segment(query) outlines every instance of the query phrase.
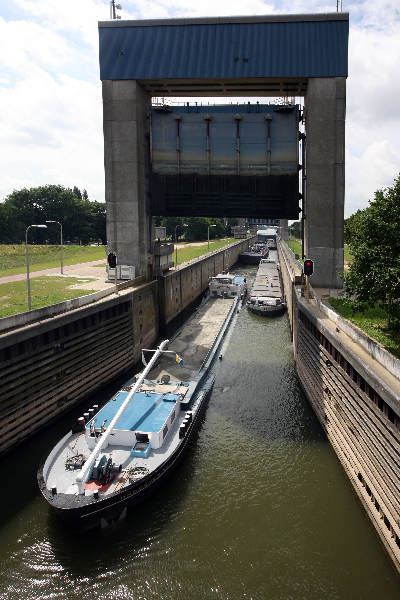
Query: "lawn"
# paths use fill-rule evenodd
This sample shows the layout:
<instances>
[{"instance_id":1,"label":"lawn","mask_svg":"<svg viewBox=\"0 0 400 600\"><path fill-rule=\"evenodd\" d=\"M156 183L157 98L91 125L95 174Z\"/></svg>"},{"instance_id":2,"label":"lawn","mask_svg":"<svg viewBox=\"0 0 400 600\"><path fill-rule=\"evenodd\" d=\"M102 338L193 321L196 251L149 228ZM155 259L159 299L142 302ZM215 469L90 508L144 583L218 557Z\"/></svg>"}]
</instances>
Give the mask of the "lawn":
<instances>
[{"instance_id":1,"label":"lawn","mask_svg":"<svg viewBox=\"0 0 400 600\"><path fill-rule=\"evenodd\" d=\"M69 289L72 285L91 280L82 278L47 276L31 277L31 297L32 309L43 307L88 294L94 291L85 289ZM0 318L27 311L27 286L25 278L24 280L6 284L0 284ZM24 245L0 245L0 277L26 272ZM47 246L29 245L29 252L30 272L60 266L60 246ZM64 264L69 265L98 260L105 258L105 246L64 246ZM178 250L178 264L183 263L208 253L208 244L200 246L188 246ZM210 253L235 241L234 238L210 241Z\"/></svg>"},{"instance_id":2,"label":"lawn","mask_svg":"<svg viewBox=\"0 0 400 600\"><path fill-rule=\"evenodd\" d=\"M228 238L222 240L210 241L210 250L208 250L208 245L207 243L201 246L189 246L182 248L178 248L177 255L178 260L177 263L178 265L189 261L199 257L208 253L209 251L212 252L239 240L232 238ZM175 252L174 250L173 259L175 265Z\"/></svg>"},{"instance_id":3,"label":"lawn","mask_svg":"<svg viewBox=\"0 0 400 600\"><path fill-rule=\"evenodd\" d=\"M0 244L0 277L2 277L26 272L25 244L13 245ZM29 258L29 264L31 272L60 266L60 246L54 245L30 245L28 246ZM90 246L68 245L63 247L63 261L64 265L72 265L96 260L105 259L106 251L104 246Z\"/></svg>"},{"instance_id":4,"label":"lawn","mask_svg":"<svg viewBox=\"0 0 400 600\"><path fill-rule=\"evenodd\" d=\"M344 244L344 256L345 268L348 268L349 264L353 261L353 255L351 254L347 244Z\"/></svg>"},{"instance_id":5,"label":"lawn","mask_svg":"<svg viewBox=\"0 0 400 600\"><path fill-rule=\"evenodd\" d=\"M31 288L31 297L32 309L40 308L61 302L65 300L83 296L94 292L96 290L84 289L71 289L68 287L78 283L89 282L93 280L82 278L47 276L33 278L30 280ZM27 311L27 285L26 280L4 284L0 284L0 318Z\"/></svg>"},{"instance_id":6,"label":"lawn","mask_svg":"<svg viewBox=\"0 0 400 600\"><path fill-rule=\"evenodd\" d=\"M291 238L287 242L287 244L294 253L299 255L300 262L304 262L301 257L302 253L301 239ZM353 259L353 256L350 252L346 243L344 246L344 259L345 269L348 269Z\"/></svg>"},{"instance_id":7,"label":"lawn","mask_svg":"<svg viewBox=\"0 0 400 600\"><path fill-rule=\"evenodd\" d=\"M330 298L329 303L336 312L353 323L372 338L381 344L391 353L400 359L400 331L387 330L387 321L386 312L378 306L370 307L364 312L353 312L352 304L351 300Z\"/></svg>"},{"instance_id":8,"label":"lawn","mask_svg":"<svg viewBox=\"0 0 400 600\"><path fill-rule=\"evenodd\" d=\"M287 244L289 247L294 253L294 254L298 254L300 262L303 262L302 257L302 248L301 239L291 238L287 240Z\"/></svg>"},{"instance_id":9,"label":"lawn","mask_svg":"<svg viewBox=\"0 0 400 600\"><path fill-rule=\"evenodd\" d=\"M0 245L0 277L2 277L26 272L25 245ZM60 246L55 246L29 245L28 249L29 253L29 264L31 272L60 266ZM106 251L105 246L79 246L69 245L63 247L63 261L64 265L72 265L106 258ZM206 244L202 246L189 246L185 248L178 249L178 265L208 253L208 246ZM210 252L214 251L235 241L234 237L229 239L210 241ZM175 261L175 251L172 259Z\"/></svg>"}]
</instances>

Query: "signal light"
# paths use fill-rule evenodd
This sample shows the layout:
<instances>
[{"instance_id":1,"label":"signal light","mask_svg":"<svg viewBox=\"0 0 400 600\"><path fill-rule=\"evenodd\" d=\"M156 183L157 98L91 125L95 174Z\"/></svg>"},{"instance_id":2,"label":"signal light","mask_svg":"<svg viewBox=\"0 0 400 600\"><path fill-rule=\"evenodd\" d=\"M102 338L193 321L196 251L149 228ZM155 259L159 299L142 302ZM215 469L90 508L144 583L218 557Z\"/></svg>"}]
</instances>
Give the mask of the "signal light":
<instances>
[{"instance_id":1,"label":"signal light","mask_svg":"<svg viewBox=\"0 0 400 600\"><path fill-rule=\"evenodd\" d=\"M113 253L109 253L107 258L108 264L110 268L116 268L117 264L117 258L116 254Z\"/></svg>"},{"instance_id":2,"label":"signal light","mask_svg":"<svg viewBox=\"0 0 400 600\"><path fill-rule=\"evenodd\" d=\"M310 276L313 274L314 268L314 264L312 260L310 259L305 259L304 262L303 271L305 276Z\"/></svg>"}]
</instances>

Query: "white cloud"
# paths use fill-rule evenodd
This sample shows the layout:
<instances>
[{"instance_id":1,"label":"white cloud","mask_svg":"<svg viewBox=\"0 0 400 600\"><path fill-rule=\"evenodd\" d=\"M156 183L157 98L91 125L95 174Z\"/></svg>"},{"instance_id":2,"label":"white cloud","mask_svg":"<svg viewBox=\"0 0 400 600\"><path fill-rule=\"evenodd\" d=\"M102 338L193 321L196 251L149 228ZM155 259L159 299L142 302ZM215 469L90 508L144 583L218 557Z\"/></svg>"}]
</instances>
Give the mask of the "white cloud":
<instances>
[{"instance_id":1,"label":"white cloud","mask_svg":"<svg viewBox=\"0 0 400 600\"><path fill-rule=\"evenodd\" d=\"M40 65L49 68L58 67L62 67L71 57L72 52L65 40L52 31L32 22L22 20L7 22L0 17L0 59L3 66L7 69L13 71L15 76L19 74L24 74L28 68L35 68Z\"/></svg>"},{"instance_id":2,"label":"white cloud","mask_svg":"<svg viewBox=\"0 0 400 600\"><path fill-rule=\"evenodd\" d=\"M109 1L102 0L14 0L12 20L6 18L4 7L0 19L0 152L7 161L0 183L0 199L15 189L48 183L56 183L87 188L91 199L104 200L104 187L101 85L99 80L97 21L109 19ZM363 0L343 1L343 8L350 11L349 74L347 89L346 168L346 215L366 206L376 189L392 184L400 169L400 112L397 105L400 92L398 69L400 62L400 13L397 0L378 0L374 3ZM332 12L336 7L334 0L325 1L315 0L249 0L244 2L236 0L199 0L195 3L163 0L139 1L121 0L123 7L120 13L124 19L254 14Z\"/></svg>"},{"instance_id":3,"label":"white cloud","mask_svg":"<svg viewBox=\"0 0 400 600\"><path fill-rule=\"evenodd\" d=\"M83 82L64 75L56 79L52 77L44 70L36 68L12 88L0 88L0 103L2 118L0 124L0 136L3 156L7 168L2 170L1 189L3 197L14 189L50 183L59 183L70 187L74 185L88 189L90 198L104 200L103 183L103 150L101 108L101 88L100 83Z\"/></svg>"},{"instance_id":4,"label":"white cloud","mask_svg":"<svg viewBox=\"0 0 400 600\"><path fill-rule=\"evenodd\" d=\"M107 20L109 17L109 2L102 0L16 0L12 0L21 10L23 15L27 15L32 20L36 20L43 24L44 27L57 32L63 32L74 33L78 35L81 43L84 42L92 47L96 52L98 46L97 23L100 20Z\"/></svg>"}]
</instances>

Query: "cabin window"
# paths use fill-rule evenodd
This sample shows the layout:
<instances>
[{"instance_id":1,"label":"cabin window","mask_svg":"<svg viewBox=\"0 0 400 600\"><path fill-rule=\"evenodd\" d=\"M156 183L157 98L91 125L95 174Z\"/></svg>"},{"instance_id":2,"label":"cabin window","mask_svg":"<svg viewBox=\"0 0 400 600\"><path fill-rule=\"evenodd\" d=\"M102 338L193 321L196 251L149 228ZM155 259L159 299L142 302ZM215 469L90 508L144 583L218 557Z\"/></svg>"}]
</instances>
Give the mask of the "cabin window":
<instances>
[{"instance_id":1,"label":"cabin window","mask_svg":"<svg viewBox=\"0 0 400 600\"><path fill-rule=\"evenodd\" d=\"M163 429L163 438L165 438L168 432L168 427L166 424Z\"/></svg>"},{"instance_id":2,"label":"cabin window","mask_svg":"<svg viewBox=\"0 0 400 600\"><path fill-rule=\"evenodd\" d=\"M173 410L171 414L170 420L171 422L171 425L175 419L175 410Z\"/></svg>"}]
</instances>

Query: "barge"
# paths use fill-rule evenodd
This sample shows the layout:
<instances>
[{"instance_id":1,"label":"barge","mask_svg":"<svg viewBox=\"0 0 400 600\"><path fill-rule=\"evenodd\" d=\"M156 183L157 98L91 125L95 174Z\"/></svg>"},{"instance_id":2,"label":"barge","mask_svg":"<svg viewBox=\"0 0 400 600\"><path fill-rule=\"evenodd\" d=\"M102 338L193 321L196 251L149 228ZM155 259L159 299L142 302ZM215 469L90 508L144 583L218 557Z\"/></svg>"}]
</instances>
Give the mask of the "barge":
<instances>
[{"instance_id":1,"label":"barge","mask_svg":"<svg viewBox=\"0 0 400 600\"><path fill-rule=\"evenodd\" d=\"M164 340L156 350L143 350L144 371L130 379L101 409L96 404L74 422L70 431L58 442L39 466L37 477L40 491L52 510L74 529L85 530L110 524L124 517L129 507L140 502L152 493L177 466L187 450L204 412L214 383L213 362L240 303L240 297L229 299L208 299L178 332L172 341Z\"/></svg>"},{"instance_id":2,"label":"barge","mask_svg":"<svg viewBox=\"0 0 400 600\"><path fill-rule=\"evenodd\" d=\"M275 260L267 258L261 260L254 283L253 284L247 304L249 310L257 314L265 316L266 315L270 316L282 313L286 307L281 279L280 269L278 264Z\"/></svg>"},{"instance_id":3,"label":"barge","mask_svg":"<svg viewBox=\"0 0 400 600\"><path fill-rule=\"evenodd\" d=\"M210 295L213 297L220 297L227 298L236 296L242 299L244 299L247 293L247 285L246 278L242 276L239 276L228 273L224 274L223 273L210 278L209 289Z\"/></svg>"},{"instance_id":4,"label":"barge","mask_svg":"<svg viewBox=\"0 0 400 600\"><path fill-rule=\"evenodd\" d=\"M242 252L239 256L239 261L244 264L253 264L255 265L260 263L261 259L268 257L269 253L269 249L267 243L255 243L248 251Z\"/></svg>"}]
</instances>

